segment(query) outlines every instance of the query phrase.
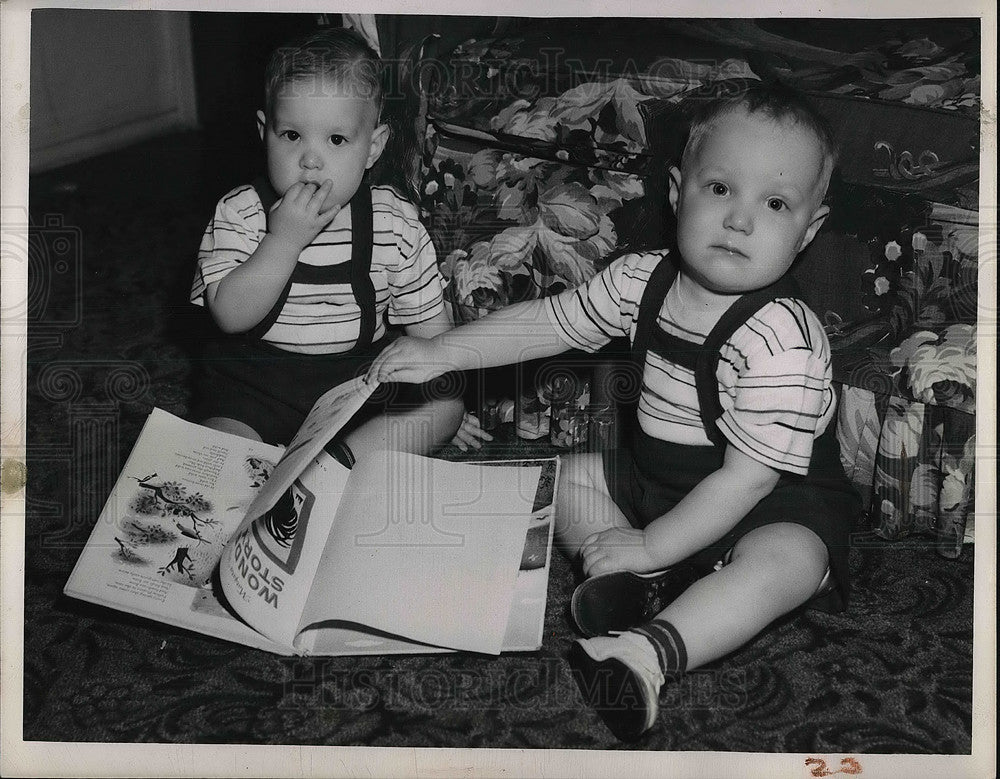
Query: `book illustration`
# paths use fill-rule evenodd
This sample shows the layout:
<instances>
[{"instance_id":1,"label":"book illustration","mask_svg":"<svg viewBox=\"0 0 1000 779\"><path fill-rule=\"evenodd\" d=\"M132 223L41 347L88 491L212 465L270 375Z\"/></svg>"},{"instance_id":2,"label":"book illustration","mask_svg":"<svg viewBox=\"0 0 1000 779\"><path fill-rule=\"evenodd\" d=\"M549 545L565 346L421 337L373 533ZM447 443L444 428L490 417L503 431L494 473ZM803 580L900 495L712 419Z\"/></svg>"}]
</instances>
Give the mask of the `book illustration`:
<instances>
[{"instance_id":1,"label":"book illustration","mask_svg":"<svg viewBox=\"0 0 1000 779\"><path fill-rule=\"evenodd\" d=\"M260 457L254 456L247 456L245 459L245 467L251 482L251 487L256 489L262 486L266 482L274 468L275 464L270 461Z\"/></svg>"},{"instance_id":2,"label":"book illustration","mask_svg":"<svg viewBox=\"0 0 1000 779\"><path fill-rule=\"evenodd\" d=\"M112 555L117 561L138 566L153 566L155 558L157 574L178 583L200 587L207 583L220 555L225 538L214 504L199 491L176 479L162 481L155 472L140 477L129 476L139 486L128 504L129 511L119 522L120 534L115 536L117 546ZM244 463L250 488L254 490L263 485L274 466L270 461L260 457L246 456ZM244 501L225 509L241 516L252 499L252 491Z\"/></svg>"},{"instance_id":3,"label":"book illustration","mask_svg":"<svg viewBox=\"0 0 1000 779\"><path fill-rule=\"evenodd\" d=\"M174 555L167 564L158 568L158 572L162 577L169 572L174 571L179 575L186 574L189 580L194 578L194 574L193 561L189 553L189 547L179 547L175 550Z\"/></svg>"},{"instance_id":4,"label":"book illustration","mask_svg":"<svg viewBox=\"0 0 1000 779\"><path fill-rule=\"evenodd\" d=\"M188 486L176 480L159 480L157 472L140 477L130 476L138 485L138 489L129 503L130 512L119 522L122 535L128 539L119 541L119 549L114 553L125 562L134 563L139 558L148 559L137 550L144 548L156 547L155 556L159 563L156 573L175 582L200 586L208 580L221 550L219 534L216 529L220 522L213 514L214 506L201 492L189 490ZM203 546L209 548L202 552L197 549Z\"/></svg>"},{"instance_id":5,"label":"book illustration","mask_svg":"<svg viewBox=\"0 0 1000 779\"><path fill-rule=\"evenodd\" d=\"M529 525L522 554L519 570L523 571L541 568L546 565L548 555L551 517L549 512L545 512L539 516L533 516Z\"/></svg>"},{"instance_id":6,"label":"book illustration","mask_svg":"<svg viewBox=\"0 0 1000 779\"><path fill-rule=\"evenodd\" d=\"M557 468L544 468L539 477L532 507L532 515L526 536L519 570L526 571L545 567L548 561L549 542L551 535L551 523L555 493ZM487 461L480 464L487 467L496 465L523 466L537 464L538 460Z\"/></svg>"},{"instance_id":7,"label":"book illustration","mask_svg":"<svg viewBox=\"0 0 1000 779\"><path fill-rule=\"evenodd\" d=\"M141 478L132 476L142 489L133 503L133 510L142 515L158 515L162 517L182 517L190 522L190 529L184 533L189 537L201 540L199 529L203 526L210 526L216 524L217 520L206 514L212 510L212 505L199 493L188 494L186 486L176 481L169 481L158 484L153 481L157 476L157 472ZM182 527L178 521L177 526Z\"/></svg>"},{"instance_id":8,"label":"book illustration","mask_svg":"<svg viewBox=\"0 0 1000 779\"><path fill-rule=\"evenodd\" d=\"M261 521L251 527L262 551L287 574L294 574L306 535L306 531L315 501L313 493L304 486L300 480L296 480L271 509L267 511Z\"/></svg>"},{"instance_id":9,"label":"book illustration","mask_svg":"<svg viewBox=\"0 0 1000 779\"><path fill-rule=\"evenodd\" d=\"M114 555L120 562L137 565L148 565L150 561L141 554L137 547L115 535L114 539L119 548L118 552Z\"/></svg>"},{"instance_id":10,"label":"book illustration","mask_svg":"<svg viewBox=\"0 0 1000 779\"><path fill-rule=\"evenodd\" d=\"M170 543L177 540L178 536L176 532L164 528L157 524L148 523L140 517L126 517L121 529L126 544L133 547L140 546L161 545Z\"/></svg>"}]
</instances>

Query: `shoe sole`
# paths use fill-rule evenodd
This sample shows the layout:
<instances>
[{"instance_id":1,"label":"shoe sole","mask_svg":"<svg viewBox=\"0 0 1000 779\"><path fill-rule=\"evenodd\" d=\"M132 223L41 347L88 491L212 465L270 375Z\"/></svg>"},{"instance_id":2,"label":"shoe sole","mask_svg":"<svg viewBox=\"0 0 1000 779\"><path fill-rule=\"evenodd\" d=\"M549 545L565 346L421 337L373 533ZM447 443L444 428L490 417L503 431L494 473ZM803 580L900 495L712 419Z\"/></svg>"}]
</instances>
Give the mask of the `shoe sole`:
<instances>
[{"instance_id":1,"label":"shoe sole","mask_svg":"<svg viewBox=\"0 0 1000 779\"><path fill-rule=\"evenodd\" d=\"M571 601L571 613L581 633L587 637L605 635L612 631L623 631L649 621L700 577L692 565L679 565L665 571L644 575L629 571L616 571L591 577L580 584L574 591ZM660 591L659 597L651 599L648 595L650 587L658 587ZM670 577L675 580L657 584L651 583L664 577Z\"/></svg>"},{"instance_id":2,"label":"shoe sole","mask_svg":"<svg viewBox=\"0 0 1000 779\"><path fill-rule=\"evenodd\" d=\"M574 643L569 652L568 659L573 677L584 698L601 718L609 729L619 740L629 742L639 739L647 730L648 706L645 701L641 684L632 670L623 661L613 658L599 662L591 657L579 643Z\"/></svg>"}]
</instances>

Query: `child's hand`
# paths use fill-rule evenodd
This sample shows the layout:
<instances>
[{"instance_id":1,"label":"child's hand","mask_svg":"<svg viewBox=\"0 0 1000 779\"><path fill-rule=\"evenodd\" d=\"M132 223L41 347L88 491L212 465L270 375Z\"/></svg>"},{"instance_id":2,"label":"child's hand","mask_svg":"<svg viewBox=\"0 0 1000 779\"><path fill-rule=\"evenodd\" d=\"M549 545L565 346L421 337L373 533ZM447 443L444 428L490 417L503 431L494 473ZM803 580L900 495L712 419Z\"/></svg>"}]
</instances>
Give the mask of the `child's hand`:
<instances>
[{"instance_id":1,"label":"child's hand","mask_svg":"<svg viewBox=\"0 0 1000 779\"><path fill-rule=\"evenodd\" d=\"M342 206L336 205L325 211L321 209L332 188L332 181L328 179L318 188L312 184L297 183L292 185L284 195L271 209L268 219L268 227L271 234L287 242L300 252L313 241L316 237L333 219Z\"/></svg>"},{"instance_id":2,"label":"child's hand","mask_svg":"<svg viewBox=\"0 0 1000 779\"><path fill-rule=\"evenodd\" d=\"M438 350L431 340L407 336L402 336L388 346L375 358L364 380L369 383L374 380L381 382L400 382L420 384L431 380L453 369L441 361Z\"/></svg>"},{"instance_id":3,"label":"child's hand","mask_svg":"<svg viewBox=\"0 0 1000 779\"><path fill-rule=\"evenodd\" d=\"M650 556L645 545L645 534L643 530L634 528L612 528L589 536L581 546L581 552L584 574L588 577L616 570L626 570L638 572L648 572L664 567Z\"/></svg>"},{"instance_id":4,"label":"child's hand","mask_svg":"<svg viewBox=\"0 0 1000 779\"><path fill-rule=\"evenodd\" d=\"M493 441L493 436L481 428L480 421L476 415L470 412L465 412L460 428L450 442L464 452L470 447L477 450L481 448L484 441Z\"/></svg>"}]
</instances>

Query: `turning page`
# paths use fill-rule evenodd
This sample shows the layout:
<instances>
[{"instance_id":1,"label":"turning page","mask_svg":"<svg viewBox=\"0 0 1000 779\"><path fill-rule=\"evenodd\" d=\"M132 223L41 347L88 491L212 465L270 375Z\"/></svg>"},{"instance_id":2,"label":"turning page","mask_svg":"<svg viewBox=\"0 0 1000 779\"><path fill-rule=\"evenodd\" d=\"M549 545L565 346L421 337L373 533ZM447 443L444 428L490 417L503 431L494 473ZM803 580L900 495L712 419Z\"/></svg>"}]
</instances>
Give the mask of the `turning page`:
<instances>
[{"instance_id":1,"label":"turning page","mask_svg":"<svg viewBox=\"0 0 1000 779\"><path fill-rule=\"evenodd\" d=\"M248 510L236 533L240 533L275 504L288 489L299 474L303 472L324 446L357 412L378 386L377 382L366 384L362 376L334 387L318 399L295 436L285 449L280 462Z\"/></svg>"}]
</instances>

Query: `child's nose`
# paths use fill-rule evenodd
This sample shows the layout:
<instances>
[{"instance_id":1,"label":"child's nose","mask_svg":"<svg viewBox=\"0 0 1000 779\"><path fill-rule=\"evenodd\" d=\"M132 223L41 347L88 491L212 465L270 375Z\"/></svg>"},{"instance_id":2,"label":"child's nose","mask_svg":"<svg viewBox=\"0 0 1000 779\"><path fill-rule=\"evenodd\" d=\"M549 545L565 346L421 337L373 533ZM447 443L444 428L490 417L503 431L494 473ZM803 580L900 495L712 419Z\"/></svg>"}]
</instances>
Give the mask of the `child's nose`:
<instances>
[{"instance_id":1,"label":"child's nose","mask_svg":"<svg viewBox=\"0 0 1000 779\"><path fill-rule=\"evenodd\" d=\"M729 229L748 234L752 233L753 229L753 219L749 208L742 204L738 203L734 204L727 213L724 222L724 226Z\"/></svg>"},{"instance_id":2,"label":"child's nose","mask_svg":"<svg viewBox=\"0 0 1000 779\"><path fill-rule=\"evenodd\" d=\"M307 169L318 169L322 167L322 156L311 150L306 150L302 155L300 161L301 167Z\"/></svg>"}]
</instances>

